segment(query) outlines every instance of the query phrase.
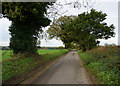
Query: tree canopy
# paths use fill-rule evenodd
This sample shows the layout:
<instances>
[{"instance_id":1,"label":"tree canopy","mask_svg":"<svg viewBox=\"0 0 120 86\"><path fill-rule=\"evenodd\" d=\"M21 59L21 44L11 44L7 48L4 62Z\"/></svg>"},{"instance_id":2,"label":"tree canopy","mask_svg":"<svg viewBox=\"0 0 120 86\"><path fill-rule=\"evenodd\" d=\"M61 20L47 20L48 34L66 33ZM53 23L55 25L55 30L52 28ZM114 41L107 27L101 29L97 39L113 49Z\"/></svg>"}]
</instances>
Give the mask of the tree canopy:
<instances>
[{"instance_id":1,"label":"tree canopy","mask_svg":"<svg viewBox=\"0 0 120 86\"><path fill-rule=\"evenodd\" d=\"M65 49L66 48L70 47L70 43L73 41L71 35L71 31L67 32L66 31L66 25L71 21L75 19L75 16L63 16L61 17L57 20L52 23L52 25L50 25L50 27L47 32L48 34L49 32L49 35L50 39L54 38L62 40L62 41L65 45Z\"/></svg>"},{"instance_id":2,"label":"tree canopy","mask_svg":"<svg viewBox=\"0 0 120 86\"><path fill-rule=\"evenodd\" d=\"M11 22L12 20L12 24L9 29L11 35L10 42L10 48L14 50L12 51L16 54L20 52L24 52L26 51L31 53L35 53L37 50L37 44L40 42L37 42L38 36L39 38L39 33L42 32L42 27L45 27L49 25L51 21L51 20L46 17L47 13L47 9L54 3L48 2L7 2L3 2L2 5L2 12L5 18L6 16ZM113 24L109 26L104 21L106 18L107 14L100 11L100 12L93 9L92 8L90 12L85 12L76 16L63 16L58 19L54 21L47 32L52 40L52 38L54 38L62 40L65 45L65 48L74 47L74 46L78 47L84 51L88 50L86 49L91 49L96 46L100 43L98 40L99 39L107 39L113 37L114 37L114 29L115 29Z\"/></svg>"},{"instance_id":3,"label":"tree canopy","mask_svg":"<svg viewBox=\"0 0 120 86\"><path fill-rule=\"evenodd\" d=\"M114 29L115 29L113 24L109 26L103 21L105 20L107 15L106 13L102 13L100 10L100 12L93 9L91 9L90 13L86 12L82 13L83 14L80 14L76 17L74 19L69 16L61 17L56 21L59 21L63 23L59 23L57 22L52 24L48 31L48 32L51 37L56 37L54 36L61 38L61 40L62 40L64 44L65 42L63 40L70 40L69 43L72 42L73 42L77 45L80 46L78 47L84 51L88 50L86 49L91 49L96 46L100 43L98 40L99 39L107 39L113 37L114 37ZM69 32L69 38L64 34L68 34ZM66 22L64 22L63 18L65 18L66 20ZM58 27L59 29L59 30L54 28ZM59 19L61 19L62 17L62 20ZM57 33L59 34L56 34Z\"/></svg>"},{"instance_id":4,"label":"tree canopy","mask_svg":"<svg viewBox=\"0 0 120 86\"><path fill-rule=\"evenodd\" d=\"M13 49L14 53L16 54L20 52L24 52L26 51L31 53L35 53L37 51L37 47L36 45L39 32L42 32L42 27L45 27L49 25L51 21L45 16L47 13L47 7L48 9L50 4L51 5L53 4L49 2L3 2L2 5L2 12L4 16L5 17L6 17L10 20L12 21L12 25L11 25L9 30L11 35L10 44L10 48Z\"/></svg>"}]
</instances>

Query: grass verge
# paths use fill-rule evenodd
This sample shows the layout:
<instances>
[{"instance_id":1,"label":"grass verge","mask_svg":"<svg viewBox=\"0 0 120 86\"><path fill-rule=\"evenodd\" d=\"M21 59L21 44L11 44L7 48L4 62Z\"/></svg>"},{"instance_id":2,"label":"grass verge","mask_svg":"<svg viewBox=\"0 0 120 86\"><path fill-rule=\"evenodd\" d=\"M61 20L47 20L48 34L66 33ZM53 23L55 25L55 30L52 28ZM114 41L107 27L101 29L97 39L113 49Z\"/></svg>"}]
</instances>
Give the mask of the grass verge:
<instances>
[{"instance_id":1,"label":"grass verge","mask_svg":"<svg viewBox=\"0 0 120 86\"><path fill-rule=\"evenodd\" d=\"M99 84L114 84L114 85L118 84L119 79L118 76L118 75L120 72L118 68L119 61L118 58L118 52L116 47L106 47L108 48L104 47L98 47L100 48L93 49L93 50L82 53L83 52L79 51L78 52L80 56L83 61L84 66L88 68L93 75L95 75L95 79L97 80Z\"/></svg>"},{"instance_id":2,"label":"grass verge","mask_svg":"<svg viewBox=\"0 0 120 86\"><path fill-rule=\"evenodd\" d=\"M7 82L8 81L14 77L25 73L27 71L33 70L34 69L39 65L40 67L40 64L46 63L57 58L62 55L66 53L67 52L69 51L67 50L57 50L59 51L55 51L57 52L55 53L50 52L52 53L39 54L41 55L38 57L32 58L34 57L22 58L16 58L5 61L2 62L2 77L3 83Z\"/></svg>"}]
</instances>

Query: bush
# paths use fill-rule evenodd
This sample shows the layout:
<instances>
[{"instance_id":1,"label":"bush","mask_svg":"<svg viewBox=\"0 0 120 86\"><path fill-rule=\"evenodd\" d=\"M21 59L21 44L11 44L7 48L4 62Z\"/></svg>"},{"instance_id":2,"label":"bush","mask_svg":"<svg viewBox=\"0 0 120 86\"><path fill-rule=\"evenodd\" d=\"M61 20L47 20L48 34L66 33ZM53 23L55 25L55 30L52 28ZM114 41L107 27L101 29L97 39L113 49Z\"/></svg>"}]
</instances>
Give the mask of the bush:
<instances>
[{"instance_id":1,"label":"bush","mask_svg":"<svg viewBox=\"0 0 120 86\"><path fill-rule=\"evenodd\" d=\"M85 66L88 67L88 68L91 72L92 73L94 74L96 79L97 79L98 83L103 84L118 84L118 75L120 72L118 68L118 65L120 61L119 62L118 55L118 47L116 46L108 46L106 47L99 47L91 50L84 53L83 53L79 51L78 52L80 56L83 61Z\"/></svg>"}]
</instances>

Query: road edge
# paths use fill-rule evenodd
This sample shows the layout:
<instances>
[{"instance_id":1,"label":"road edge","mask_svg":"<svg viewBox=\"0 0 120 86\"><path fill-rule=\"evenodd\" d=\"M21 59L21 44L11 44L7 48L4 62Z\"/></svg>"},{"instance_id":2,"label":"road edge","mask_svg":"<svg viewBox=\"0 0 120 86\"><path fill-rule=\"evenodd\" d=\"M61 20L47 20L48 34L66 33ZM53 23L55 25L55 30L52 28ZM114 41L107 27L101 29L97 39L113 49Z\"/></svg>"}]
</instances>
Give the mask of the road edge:
<instances>
[{"instance_id":1,"label":"road edge","mask_svg":"<svg viewBox=\"0 0 120 86\"><path fill-rule=\"evenodd\" d=\"M42 75L43 73L47 71L58 62L63 58L70 52L68 50L68 52L64 54L56 59L52 61L51 60L48 64L50 65L47 65L44 67L45 68L40 71L36 73L38 74L36 74L32 76L20 83L21 84L29 84L33 82L31 81L34 81L37 77Z\"/></svg>"},{"instance_id":2,"label":"road edge","mask_svg":"<svg viewBox=\"0 0 120 86\"><path fill-rule=\"evenodd\" d=\"M77 54L79 58L79 59L84 71L85 71L85 74L88 78L88 82L89 80L90 84L96 84L97 86L97 81L96 81L94 76L90 71L88 68L84 67L83 60L82 62L81 56L80 58L78 51Z\"/></svg>"}]
</instances>

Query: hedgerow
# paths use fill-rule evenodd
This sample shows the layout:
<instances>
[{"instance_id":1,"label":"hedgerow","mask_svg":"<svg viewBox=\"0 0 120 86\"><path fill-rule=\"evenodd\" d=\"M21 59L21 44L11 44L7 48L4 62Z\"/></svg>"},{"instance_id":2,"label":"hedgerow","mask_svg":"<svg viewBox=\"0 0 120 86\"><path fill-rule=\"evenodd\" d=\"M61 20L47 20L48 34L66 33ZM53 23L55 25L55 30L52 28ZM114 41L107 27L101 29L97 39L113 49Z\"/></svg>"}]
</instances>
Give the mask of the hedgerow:
<instances>
[{"instance_id":1,"label":"hedgerow","mask_svg":"<svg viewBox=\"0 0 120 86\"><path fill-rule=\"evenodd\" d=\"M118 68L118 64L120 64L119 62L120 62L118 58L118 47L116 46L108 46L104 47L99 47L83 53L84 52L78 51L81 58L82 59L85 66L86 67L91 71L91 73L95 75L95 77L99 84L118 84L118 79L119 81L118 75L120 72Z\"/></svg>"}]
</instances>

